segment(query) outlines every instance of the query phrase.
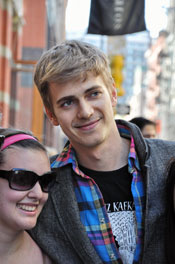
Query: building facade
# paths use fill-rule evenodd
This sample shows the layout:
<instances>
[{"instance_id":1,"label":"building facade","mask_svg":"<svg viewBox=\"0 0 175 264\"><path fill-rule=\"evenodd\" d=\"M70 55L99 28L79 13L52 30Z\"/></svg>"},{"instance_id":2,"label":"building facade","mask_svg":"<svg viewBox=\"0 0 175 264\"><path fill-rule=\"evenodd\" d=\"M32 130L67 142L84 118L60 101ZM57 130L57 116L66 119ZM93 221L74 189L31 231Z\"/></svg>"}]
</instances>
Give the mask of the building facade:
<instances>
[{"instance_id":1,"label":"building facade","mask_svg":"<svg viewBox=\"0 0 175 264\"><path fill-rule=\"evenodd\" d=\"M5 127L13 127L32 131L39 139L43 143L51 148L57 148L59 140L58 139L57 129L52 126L46 117L41 99L37 90L33 82L33 76L35 64L45 50L65 39L65 12L67 0L29 0L0 0L0 126Z\"/></svg>"}]
</instances>

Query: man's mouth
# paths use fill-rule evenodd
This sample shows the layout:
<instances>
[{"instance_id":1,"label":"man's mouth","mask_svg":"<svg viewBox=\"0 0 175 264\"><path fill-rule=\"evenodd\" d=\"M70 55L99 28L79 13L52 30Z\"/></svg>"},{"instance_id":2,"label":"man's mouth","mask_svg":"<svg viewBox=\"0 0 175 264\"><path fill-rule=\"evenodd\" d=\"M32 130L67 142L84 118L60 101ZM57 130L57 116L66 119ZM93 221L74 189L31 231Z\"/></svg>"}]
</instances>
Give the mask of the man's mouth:
<instances>
[{"instance_id":1,"label":"man's mouth","mask_svg":"<svg viewBox=\"0 0 175 264\"><path fill-rule=\"evenodd\" d=\"M78 128L82 129L83 130L87 130L95 127L97 123L98 123L100 119L98 119L87 123L81 124L76 124L75 127Z\"/></svg>"}]
</instances>

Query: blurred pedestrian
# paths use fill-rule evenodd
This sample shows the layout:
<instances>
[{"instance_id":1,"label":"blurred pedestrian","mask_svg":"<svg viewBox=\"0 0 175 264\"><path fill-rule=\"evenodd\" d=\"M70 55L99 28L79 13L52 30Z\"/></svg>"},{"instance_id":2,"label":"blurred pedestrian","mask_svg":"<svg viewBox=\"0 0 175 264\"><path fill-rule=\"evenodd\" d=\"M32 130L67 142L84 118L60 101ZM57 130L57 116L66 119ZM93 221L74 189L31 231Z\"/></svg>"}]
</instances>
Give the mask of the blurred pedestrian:
<instances>
[{"instance_id":1,"label":"blurred pedestrian","mask_svg":"<svg viewBox=\"0 0 175 264\"><path fill-rule=\"evenodd\" d=\"M35 227L31 233L38 244L53 258L54 263L85 264L116 264L120 263L127 264L140 263L144 264L153 263L166 264L167 260L165 247L166 235L166 185L167 175L165 169L170 158L174 156L175 150L175 142L162 141L157 139L153 140L143 138L140 129L133 123L114 119L114 111L117 101L117 92L106 55L93 45L77 40L68 40L52 48L44 53L37 64L34 79L43 100L47 115L54 126L60 125L69 140L63 150L51 166L57 170L57 179L52 191Z\"/></svg>"},{"instance_id":2,"label":"blurred pedestrian","mask_svg":"<svg viewBox=\"0 0 175 264\"><path fill-rule=\"evenodd\" d=\"M48 156L45 149L32 134L22 131L14 129L10 129L0 128L0 135L1 146L0 153L0 231L0 263L3 264L11 263L16 264L49 264L53 263L46 254L42 251L31 237L25 230L32 229L35 225L38 217L48 197L48 192L55 179L55 174L50 171L50 165Z\"/></svg>"},{"instance_id":3,"label":"blurred pedestrian","mask_svg":"<svg viewBox=\"0 0 175 264\"><path fill-rule=\"evenodd\" d=\"M156 138L156 123L150 120L143 117L136 117L132 119L129 121L137 125L140 129L143 135L143 137L148 138Z\"/></svg>"}]
</instances>

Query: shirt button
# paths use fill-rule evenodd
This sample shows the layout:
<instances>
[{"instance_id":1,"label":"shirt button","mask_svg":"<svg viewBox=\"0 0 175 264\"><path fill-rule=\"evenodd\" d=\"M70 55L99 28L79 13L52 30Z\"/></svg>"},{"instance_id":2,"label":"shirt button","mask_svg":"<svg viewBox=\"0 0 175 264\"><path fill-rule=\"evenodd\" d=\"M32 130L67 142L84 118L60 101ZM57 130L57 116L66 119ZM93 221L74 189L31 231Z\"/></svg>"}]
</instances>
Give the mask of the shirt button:
<instances>
[{"instance_id":1,"label":"shirt button","mask_svg":"<svg viewBox=\"0 0 175 264\"><path fill-rule=\"evenodd\" d=\"M116 259L115 258L115 256L113 252L112 254L110 254L111 261L112 260Z\"/></svg>"},{"instance_id":2,"label":"shirt button","mask_svg":"<svg viewBox=\"0 0 175 264\"><path fill-rule=\"evenodd\" d=\"M105 223L105 219L103 218L101 218L100 221L101 224L104 224Z\"/></svg>"},{"instance_id":3,"label":"shirt button","mask_svg":"<svg viewBox=\"0 0 175 264\"><path fill-rule=\"evenodd\" d=\"M131 170L131 174L135 172L136 171L135 168L132 168Z\"/></svg>"}]
</instances>

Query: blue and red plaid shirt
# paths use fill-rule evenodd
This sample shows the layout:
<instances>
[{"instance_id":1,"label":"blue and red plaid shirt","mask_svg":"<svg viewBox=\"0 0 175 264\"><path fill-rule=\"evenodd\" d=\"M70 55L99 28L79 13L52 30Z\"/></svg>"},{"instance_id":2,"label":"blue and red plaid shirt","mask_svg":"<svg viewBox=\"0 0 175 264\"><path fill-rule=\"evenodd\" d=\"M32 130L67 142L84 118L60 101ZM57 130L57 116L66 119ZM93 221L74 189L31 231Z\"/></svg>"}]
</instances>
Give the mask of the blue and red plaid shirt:
<instances>
[{"instance_id":1,"label":"blue and red plaid shirt","mask_svg":"<svg viewBox=\"0 0 175 264\"><path fill-rule=\"evenodd\" d=\"M56 160L51 164L52 168L56 168L64 166L68 164L72 164L72 168L75 173L75 193L77 200L80 212L80 219L84 226L88 236L95 249L102 260L106 264L113 264L122 263L120 255L116 247L114 238L112 232L111 225L107 214L105 205L104 200L100 191L94 180L86 175L79 169L77 160L75 152L73 148L69 142L63 150ZM143 237L143 213L145 205L145 195L144 191L143 180L140 172L140 168L135 148L134 140L128 128L121 125L118 125L120 135L131 139L130 150L128 157L128 170L132 175L132 180L131 189L134 201L135 206L135 210L137 225L137 242L134 257L133 263L137 263L142 249Z\"/></svg>"}]
</instances>

